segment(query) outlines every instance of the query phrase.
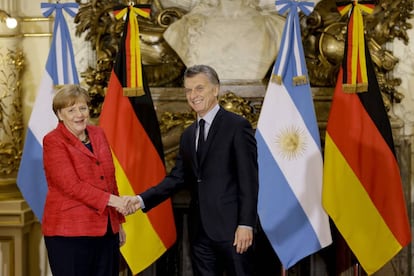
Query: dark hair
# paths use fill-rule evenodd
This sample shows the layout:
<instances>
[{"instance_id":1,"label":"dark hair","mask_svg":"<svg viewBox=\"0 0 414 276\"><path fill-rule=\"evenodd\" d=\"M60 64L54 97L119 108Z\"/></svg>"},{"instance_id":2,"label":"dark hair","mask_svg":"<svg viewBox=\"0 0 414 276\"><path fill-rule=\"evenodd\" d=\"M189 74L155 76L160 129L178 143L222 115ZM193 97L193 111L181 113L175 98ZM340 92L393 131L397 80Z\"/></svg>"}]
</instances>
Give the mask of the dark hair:
<instances>
[{"instance_id":1,"label":"dark hair","mask_svg":"<svg viewBox=\"0 0 414 276\"><path fill-rule=\"evenodd\" d=\"M57 116L57 112L62 109L73 105L81 99L82 99L89 105L90 101L90 97L86 89L85 89L78 85L73 84L69 84L61 87L56 93L53 99L52 109Z\"/></svg>"},{"instance_id":2,"label":"dark hair","mask_svg":"<svg viewBox=\"0 0 414 276\"><path fill-rule=\"evenodd\" d=\"M190 67L189 67L185 70L184 75L184 79L193 77L196 75L201 74L201 73L206 75L210 82L215 85L220 85L220 81L217 72L211 67L207 65L195 65Z\"/></svg>"}]
</instances>

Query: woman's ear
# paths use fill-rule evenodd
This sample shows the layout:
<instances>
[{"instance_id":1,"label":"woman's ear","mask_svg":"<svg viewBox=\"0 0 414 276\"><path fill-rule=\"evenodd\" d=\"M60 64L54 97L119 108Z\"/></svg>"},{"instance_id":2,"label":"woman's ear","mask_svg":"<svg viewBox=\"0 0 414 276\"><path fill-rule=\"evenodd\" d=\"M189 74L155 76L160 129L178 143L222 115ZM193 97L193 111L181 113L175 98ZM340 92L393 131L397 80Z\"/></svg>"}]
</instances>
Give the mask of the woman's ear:
<instances>
[{"instance_id":1,"label":"woman's ear","mask_svg":"<svg viewBox=\"0 0 414 276\"><path fill-rule=\"evenodd\" d=\"M60 113L61 115L61 111L59 109L56 113L56 117L57 116L59 122L63 121L62 120L61 117Z\"/></svg>"}]
</instances>

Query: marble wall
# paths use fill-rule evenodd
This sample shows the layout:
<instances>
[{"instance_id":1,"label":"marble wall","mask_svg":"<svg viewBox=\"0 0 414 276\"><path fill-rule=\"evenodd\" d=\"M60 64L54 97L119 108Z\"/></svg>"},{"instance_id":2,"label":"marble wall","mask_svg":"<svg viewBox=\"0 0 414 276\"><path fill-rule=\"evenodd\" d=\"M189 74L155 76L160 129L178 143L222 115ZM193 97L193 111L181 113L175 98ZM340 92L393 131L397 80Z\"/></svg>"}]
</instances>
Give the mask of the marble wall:
<instances>
[{"instance_id":1,"label":"marble wall","mask_svg":"<svg viewBox=\"0 0 414 276\"><path fill-rule=\"evenodd\" d=\"M399 77L402 81L399 90L404 96L404 97L400 104L395 104L393 110L394 114L403 120L404 124L404 133L411 142L411 144L414 144L414 30L410 29L408 32L410 44L406 45L400 41L396 41L391 45L389 47L399 59L399 61L393 73L394 75ZM414 200L414 162L411 162L411 204L410 212L413 217L414 212L413 202ZM411 152L411 161L414 160L414 151ZM413 230L414 220L411 216L411 225ZM413 242L411 242L411 252L414 252ZM410 19L409 22L414 26L414 19ZM414 264L414 256L411 256L411 263ZM412 230L412 240L414 240L413 232Z\"/></svg>"}]
</instances>

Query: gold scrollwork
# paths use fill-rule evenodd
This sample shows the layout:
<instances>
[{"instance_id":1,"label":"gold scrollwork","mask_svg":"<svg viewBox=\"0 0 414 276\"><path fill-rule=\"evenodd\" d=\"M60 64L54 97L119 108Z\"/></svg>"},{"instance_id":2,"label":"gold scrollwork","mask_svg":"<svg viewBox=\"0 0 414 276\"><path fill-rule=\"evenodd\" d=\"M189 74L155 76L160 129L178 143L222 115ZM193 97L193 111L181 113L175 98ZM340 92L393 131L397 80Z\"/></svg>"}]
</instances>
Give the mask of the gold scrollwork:
<instances>
[{"instance_id":1,"label":"gold scrollwork","mask_svg":"<svg viewBox=\"0 0 414 276\"><path fill-rule=\"evenodd\" d=\"M319 87L330 87L335 85L338 71L343 55L346 30L346 22L347 18L342 18L337 10L335 1L325 0L321 0L316 6L313 13L308 17L302 17L302 35L308 70L312 86ZM400 85L401 80L393 77L391 73L398 61L391 51L387 50L386 45L396 39L401 39L408 45L408 37L407 30L412 28L411 24L406 21L412 16L413 6L413 0L380 0L376 6L373 13L364 16L366 38L374 64L380 88L388 109L392 103L399 103L403 97L396 87Z\"/></svg>"},{"instance_id":2,"label":"gold scrollwork","mask_svg":"<svg viewBox=\"0 0 414 276\"><path fill-rule=\"evenodd\" d=\"M18 51L7 49L3 49L0 52L0 177L14 177L17 173L22 151L23 124L22 115L19 74L23 67L24 60L22 51Z\"/></svg>"},{"instance_id":3,"label":"gold scrollwork","mask_svg":"<svg viewBox=\"0 0 414 276\"><path fill-rule=\"evenodd\" d=\"M160 116L160 126L163 142L166 164L168 172L174 164L178 148L179 139L184 129L190 125L196 118L196 114L192 111L188 112L167 112L162 113ZM231 91L224 91L219 97L219 102L222 107L229 111L233 112L242 116L249 120L253 127L255 128L257 124L259 113L253 103L237 95Z\"/></svg>"},{"instance_id":4,"label":"gold scrollwork","mask_svg":"<svg viewBox=\"0 0 414 276\"><path fill-rule=\"evenodd\" d=\"M337 75L342 58L346 31L346 18L342 18L337 9L335 1L327 0L321 0L317 5L310 16L301 16L302 37L311 87L335 87ZM379 0L373 13L364 17L367 43L370 49L380 87L386 107L390 108L391 104L400 102L403 96L397 89L402 80L392 77L392 71L399 60L385 46L396 38L408 43L407 30L412 27L407 21L411 16L414 0ZM97 60L95 68L89 68L83 75L90 89L93 100L93 116L98 118L104 95L104 89L107 85L114 58L117 51L123 22L115 20L111 13L114 6L125 1L105 0L92 0L88 2L77 0L80 5L80 9L75 19L77 26L77 35L87 31L86 40L90 41L97 54ZM153 7L150 19L139 18L142 58L148 82L151 87L178 87L182 85L181 80L182 73L185 67L177 55L163 39L163 33L170 24L183 16L185 12L177 8L164 9L158 0L144 0L145 4L151 3ZM194 119L194 114L167 112L161 115L161 126L167 159L175 154L178 138L184 127ZM223 106L237 113L248 111L245 115L254 125L257 121L258 110L251 111L242 98L226 92L220 101Z\"/></svg>"},{"instance_id":5,"label":"gold scrollwork","mask_svg":"<svg viewBox=\"0 0 414 276\"><path fill-rule=\"evenodd\" d=\"M124 22L121 20L116 20L112 13L115 6L124 2L111 0L91 1L84 3L84 1L76 0L80 5L79 11L75 18L76 28L76 34L79 35L86 32L85 40L90 42L93 49L96 50L97 59L95 68L91 67L81 74L89 87L89 91L92 98L92 117L99 117L101 106L105 93L105 88L107 85L115 56L118 50L118 46L121 36ZM184 14L182 10L175 8L163 9L158 1L154 1L150 19L138 17L140 30L141 48L143 66L147 81L149 86L170 86L179 85L181 75L184 69L184 65L178 56L164 40L162 34L169 25Z\"/></svg>"},{"instance_id":6,"label":"gold scrollwork","mask_svg":"<svg viewBox=\"0 0 414 276\"><path fill-rule=\"evenodd\" d=\"M303 41L311 85L315 87L331 87L335 85L340 63L342 59L344 38L346 30L346 18L342 18L337 10L335 1L323 0L317 4L313 13L309 17L302 16L301 20ZM115 20L111 13L114 6L126 2L113 0L91 1L86 2L77 0L80 5L80 9L75 19L77 26L77 35L87 31L85 39L90 42L97 53L97 62L95 68L89 68L83 75L89 85L94 107L92 116L99 116L100 108L116 51L122 30L122 21ZM366 35L376 69L382 92L389 98L390 102L400 102L403 96L397 90L400 81L392 77L391 73L398 61L389 50L384 46L396 38L408 43L408 37L407 30L413 27L407 21L411 16L413 8L413 0L379 0L373 13L364 17ZM178 8L163 8L159 0L142 0L141 3L152 5L151 19L139 18L139 22L142 45L141 44L142 58L149 86L179 86L181 81L180 77L185 67L177 55L163 39L162 34L169 25L186 13Z\"/></svg>"}]
</instances>

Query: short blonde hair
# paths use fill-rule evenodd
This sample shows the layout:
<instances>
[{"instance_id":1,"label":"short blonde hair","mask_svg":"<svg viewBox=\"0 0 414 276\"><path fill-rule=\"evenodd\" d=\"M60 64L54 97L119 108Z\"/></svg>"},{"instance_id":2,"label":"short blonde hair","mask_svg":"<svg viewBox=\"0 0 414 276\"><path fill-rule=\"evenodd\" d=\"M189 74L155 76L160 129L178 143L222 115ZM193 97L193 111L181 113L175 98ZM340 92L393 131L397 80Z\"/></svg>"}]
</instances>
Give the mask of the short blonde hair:
<instances>
[{"instance_id":1,"label":"short blonde hair","mask_svg":"<svg viewBox=\"0 0 414 276\"><path fill-rule=\"evenodd\" d=\"M88 107L90 102L90 97L86 89L85 89L78 85L73 84L69 84L61 87L56 93L53 99L52 107L55 114L58 115L58 111L62 109L73 105L81 100L83 100L87 103Z\"/></svg>"}]
</instances>

